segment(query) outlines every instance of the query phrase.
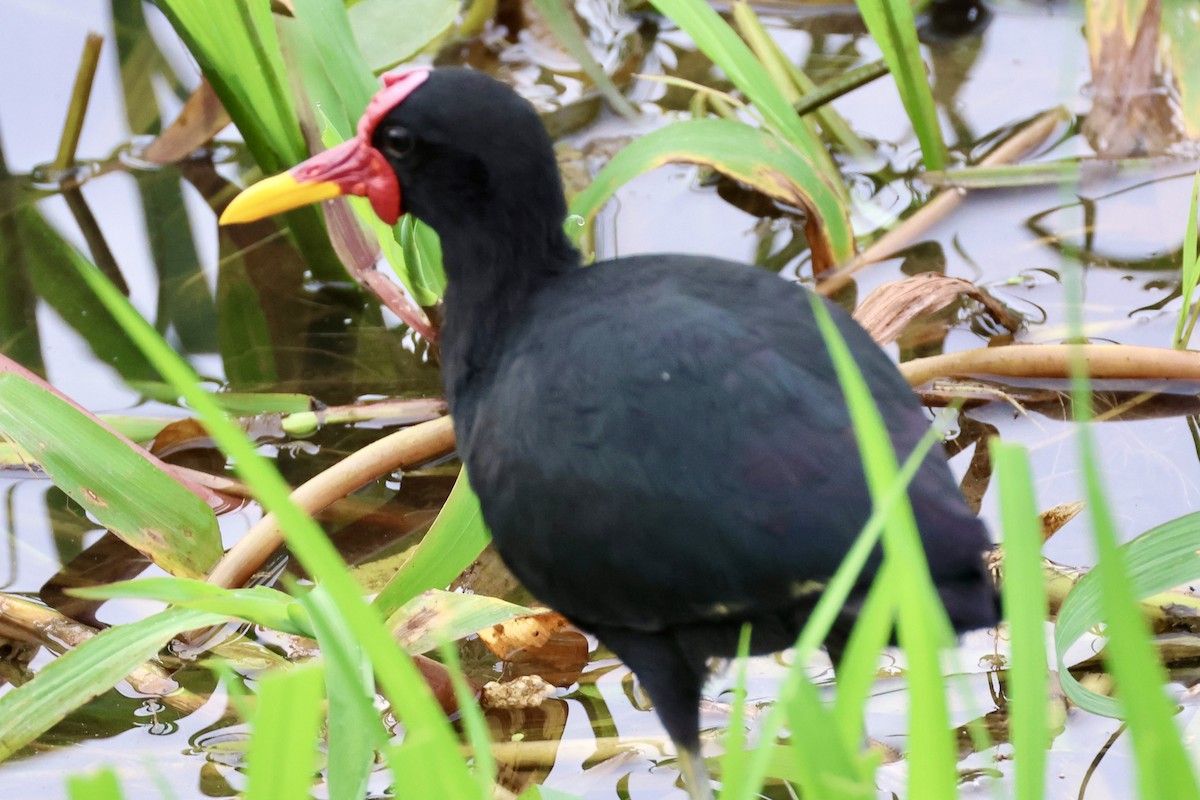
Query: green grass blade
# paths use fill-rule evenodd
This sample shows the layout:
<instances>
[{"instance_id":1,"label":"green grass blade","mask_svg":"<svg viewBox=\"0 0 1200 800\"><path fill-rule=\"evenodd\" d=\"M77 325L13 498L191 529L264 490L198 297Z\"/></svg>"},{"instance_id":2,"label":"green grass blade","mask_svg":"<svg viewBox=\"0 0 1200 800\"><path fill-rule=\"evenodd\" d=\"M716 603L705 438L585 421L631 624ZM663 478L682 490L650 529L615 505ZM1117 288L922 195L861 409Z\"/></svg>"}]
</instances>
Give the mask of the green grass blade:
<instances>
[{"instance_id":1,"label":"green grass blade","mask_svg":"<svg viewBox=\"0 0 1200 800\"><path fill-rule=\"evenodd\" d=\"M799 681L804 679L803 670L808 660L821 645L845 602L857 583L858 578L896 506L906 498L907 488L930 449L940 438L932 427L906 460L895 480L878 502L873 504L871 515L827 586L794 646L794 665L778 691L779 700L760 729L760 737L764 742L773 739L782 728L790 697L799 690ZM749 796L760 787L770 767L773 751L770 747L755 748L750 760L745 784L741 787L730 787L733 797ZM878 647L868 661L864 660L858 680L866 687L875 672L874 667L878 654ZM844 668L838 682L854 678ZM856 743L860 738L843 735L846 741ZM856 707L861 718L862 701Z\"/></svg>"},{"instance_id":2,"label":"green grass blade","mask_svg":"<svg viewBox=\"0 0 1200 800\"><path fill-rule=\"evenodd\" d=\"M1007 681L1012 744L1014 752L1016 800L1042 800L1045 788L1046 749L1051 738L1047 716L1049 697L1049 674L1045 641L1045 628L1048 608L1041 554L1043 535L1037 511L1027 453L1021 446L991 439L991 453L1000 491L1000 503L1004 534L1004 563L1003 606L1010 633L1011 659Z\"/></svg>"},{"instance_id":3,"label":"green grass blade","mask_svg":"<svg viewBox=\"0 0 1200 800\"><path fill-rule=\"evenodd\" d=\"M763 118L765 125L793 147L797 148L815 164L838 197L844 200L849 196L839 172L821 141L802 122L786 98L775 85L766 69L727 23L703 0L652 0L652 4L688 34L707 57L726 74L754 105Z\"/></svg>"},{"instance_id":4,"label":"green grass blade","mask_svg":"<svg viewBox=\"0 0 1200 800\"><path fill-rule=\"evenodd\" d=\"M1118 548L1115 527L1098 473L1090 433L1085 427L1080 430L1080 457L1084 465L1087 503L1091 514L1099 558L1096 568L1109 638L1109 660L1133 744L1141 798L1199 798L1200 790L1188 754L1173 721L1175 709L1165 693L1166 674L1151 644L1146 623L1136 602L1123 552Z\"/></svg>"},{"instance_id":5,"label":"green grass blade","mask_svg":"<svg viewBox=\"0 0 1200 800\"><path fill-rule=\"evenodd\" d=\"M724 752L720 760L720 771L723 783L732 787L744 787L747 783L746 778L749 766L748 755L746 748L745 709L747 697L747 664L750 652L750 641L751 629L749 624L743 624L740 634L735 660L737 666L735 686L731 706L731 711L723 743ZM738 795L722 793L722 798L732 798Z\"/></svg>"},{"instance_id":6,"label":"green grass blade","mask_svg":"<svg viewBox=\"0 0 1200 800\"><path fill-rule=\"evenodd\" d=\"M368 782L373 765L375 752L385 746L388 736L375 705L375 684L370 662L362 648L340 621L336 607L322 588L317 586L300 600L312 621L324 665L325 692L328 699L328 752L326 776L330 798L362 798L368 796Z\"/></svg>"},{"instance_id":7,"label":"green grass blade","mask_svg":"<svg viewBox=\"0 0 1200 800\"><path fill-rule=\"evenodd\" d=\"M342 141L354 134L359 113L364 109L379 85L360 52L352 31L346 8L342 0L293 0L294 17L310 37L307 41L315 48L315 55L328 78L328 85L338 92L341 108L351 111L352 118L344 115L340 120L330 117Z\"/></svg>"},{"instance_id":8,"label":"green grass blade","mask_svg":"<svg viewBox=\"0 0 1200 800\"><path fill-rule=\"evenodd\" d=\"M240 427L226 416L199 383L197 376L103 275L94 270L82 270L80 276L127 331L149 359L183 398L198 412L215 443L232 459L239 476L249 485L266 510L278 519L288 547L310 575L327 589L346 627L366 649L384 693L409 732L402 747L421 751L427 769L436 766L439 771L430 778L445 791L438 796L454 797L472 782L451 727L416 667L392 640L379 615L367 605L342 558L318 526L290 499L290 488L270 462L260 455Z\"/></svg>"},{"instance_id":9,"label":"green grass blade","mask_svg":"<svg viewBox=\"0 0 1200 800\"><path fill-rule=\"evenodd\" d=\"M27 300L32 306L38 297L51 307L65 323L83 338L96 357L114 369L127 381L148 381L158 377L144 357L112 317L74 277L73 268L91 268L91 263L80 251L61 236L31 204L16 208L0 227L0 254L9 266L21 269L21 279L29 282L33 295ZM20 328L37 319L25 320L18 309L10 312L7 326ZM40 363L40 353L31 361L16 359L33 369ZM18 298L8 296L10 289L15 295L16 287L6 283L6 302L12 302ZM21 354L17 351L10 353L14 358Z\"/></svg>"},{"instance_id":10,"label":"green grass blade","mask_svg":"<svg viewBox=\"0 0 1200 800\"><path fill-rule=\"evenodd\" d=\"M921 147L926 170L939 170L944 168L946 160L946 149L924 64L921 57L912 10L908 0L857 0L860 12L872 36L880 48L897 85L901 100L908 114Z\"/></svg>"},{"instance_id":11,"label":"green grass blade","mask_svg":"<svg viewBox=\"0 0 1200 800\"><path fill-rule=\"evenodd\" d=\"M44 666L31 681L9 691L0 698L0 761L5 760L59 722L70 712L110 689L135 669L157 654L168 641L180 632L223 623L225 616L187 610L169 609L141 620L107 629Z\"/></svg>"},{"instance_id":12,"label":"green grass blade","mask_svg":"<svg viewBox=\"0 0 1200 800\"><path fill-rule=\"evenodd\" d=\"M180 607L243 619L268 628L303 636L312 636L312 630L293 596L266 586L230 590L203 581L180 578L146 578L138 580L118 582L101 586L67 590L69 595L86 599L101 600L128 598L155 600Z\"/></svg>"},{"instance_id":13,"label":"green grass blade","mask_svg":"<svg viewBox=\"0 0 1200 800\"><path fill-rule=\"evenodd\" d=\"M1140 797L1145 798L1200 798L1200 789L1187 752L1172 718L1175 710L1164 689L1166 675L1149 638L1149 631L1138 605L1125 551L1118 547L1114 520L1097 466L1098 461L1090 424L1092 420L1091 389L1081 349L1073 348L1071 385L1074 415L1077 422L1079 455L1098 559L1095 569L1109 642L1108 659L1132 742ZM1068 326L1074 341L1083 341L1083 286L1080 264L1069 261L1063 271L1067 302Z\"/></svg>"},{"instance_id":14,"label":"green grass blade","mask_svg":"<svg viewBox=\"0 0 1200 800\"><path fill-rule=\"evenodd\" d=\"M279 172L302 160L306 153L289 90L269 7L262 3L238 3L232 8L220 0L157 0L156 5L163 11L198 63L240 131L256 160L266 172Z\"/></svg>"},{"instance_id":15,"label":"green grass blade","mask_svg":"<svg viewBox=\"0 0 1200 800\"><path fill-rule=\"evenodd\" d=\"M488 726L474 695L463 674L458 653L455 645L443 639L439 646L439 651L451 681L460 712L462 723L473 752L474 768L480 800L492 800L495 794L493 783L497 769L495 760L491 751L491 739Z\"/></svg>"},{"instance_id":16,"label":"green grass blade","mask_svg":"<svg viewBox=\"0 0 1200 800\"><path fill-rule=\"evenodd\" d=\"M638 138L619 152L572 202L570 212L589 221L619 188L637 175L668 163L690 163L709 166L786 204L805 208L811 211L806 229L813 253L823 252L835 264L849 259L854 253L853 233L845 207L836 191L813 163L798 152L782 146L771 135L740 123L725 120L703 119L675 123Z\"/></svg>"},{"instance_id":17,"label":"green grass blade","mask_svg":"<svg viewBox=\"0 0 1200 800\"><path fill-rule=\"evenodd\" d=\"M157 565L174 574L201 578L216 562L223 551L213 509L160 468L147 454L98 424L94 419L52 392L11 371L0 372L0 429L4 436L32 454L58 486L102 524L133 547L147 554Z\"/></svg>"},{"instance_id":18,"label":"green grass blade","mask_svg":"<svg viewBox=\"0 0 1200 800\"><path fill-rule=\"evenodd\" d=\"M317 747L322 719L323 679L321 664L315 661L292 669L271 671L258 682L257 705L247 757L247 786L244 800L293 800L310 797L317 766Z\"/></svg>"},{"instance_id":19,"label":"green grass blade","mask_svg":"<svg viewBox=\"0 0 1200 800\"><path fill-rule=\"evenodd\" d=\"M878 673L877 667L881 652L888 642L895 624L897 583L894 565L885 563L869 591L853 630L837 675L837 693L834 705L834 718L846 748L853 747L864 738L864 712L870 691Z\"/></svg>"},{"instance_id":20,"label":"green grass blade","mask_svg":"<svg viewBox=\"0 0 1200 800\"><path fill-rule=\"evenodd\" d=\"M1197 235L1198 194L1200 196L1200 171L1194 177L1184 238L1181 269L1181 306L1173 338L1173 347L1180 349L1187 348L1200 308L1193 310L1193 296L1200 277L1200 261L1197 257ZM1187 324L1186 336L1183 331Z\"/></svg>"},{"instance_id":21,"label":"green grass blade","mask_svg":"<svg viewBox=\"0 0 1200 800\"><path fill-rule=\"evenodd\" d=\"M98 771L83 775L74 775L69 777L67 781L67 789L70 800L124 800L116 772L109 766Z\"/></svg>"},{"instance_id":22,"label":"green grass blade","mask_svg":"<svg viewBox=\"0 0 1200 800\"><path fill-rule=\"evenodd\" d=\"M797 690L789 700L788 715L792 727L790 744L795 763L800 775L805 797L811 797L815 800L873 800L877 795L872 775L864 758L858 755L859 743L847 746L841 737L831 734L836 725L833 715L824 705L816 688L805 675L801 673Z\"/></svg>"},{"instance_id":23,"label":"green grass blade","mask_svg":"<svg viewBox=\"0 0 1200 800\"><path fill-rule=\"evenodd\" d=\"M470 488L465 470L460 473L446 501L429 531L410 557L375 599L373 605L382 616L391 617L399 607L428 589L440 589L446 586L475 560L490 540L490 534L482 518L478 500Z\"/></svg>"},{"instance_id":24,"label":"green grass blade","mask_svg":"<svg viewBox=\"0 0 1200 800\"><path fill-rule=\"evenodd\" d=\"M909 660L908 680L911 706L909 732L910 792L915 798L955 798L955 743L951 732L938 651L952 641L951 626L933 585L910 504L904 494L884 530L885 561L897 564L899 599L898 625L901 643ZM877 504L895 481L899 469L886 427L863 377L821 298L813 296L811 301L817 321L835 367L849 409L873 501Z\"/></svg>"}]
</instances>

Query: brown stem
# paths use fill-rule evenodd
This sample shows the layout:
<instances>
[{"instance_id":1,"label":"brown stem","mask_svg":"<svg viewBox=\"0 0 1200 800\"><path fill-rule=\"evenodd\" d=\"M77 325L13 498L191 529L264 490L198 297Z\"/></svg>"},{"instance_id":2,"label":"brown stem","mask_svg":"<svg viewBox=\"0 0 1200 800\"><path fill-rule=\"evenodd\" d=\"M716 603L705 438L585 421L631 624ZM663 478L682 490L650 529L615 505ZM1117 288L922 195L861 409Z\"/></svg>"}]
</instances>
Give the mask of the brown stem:
<instances>
[{"instance_id":1,"label":"brown stem","mask_svg":"<svg viewBox=\"0 0 1200 800\"><path fill-rule=\"evenodd\" d=\"M919 386L939 377L985 375L1009 377L1065 379L1071 377L1072 359L1076 349L1082 352L1088 375L1092 379L1163 380L1200 380L1200 352L1130 345L1016 345L994 348L981 348L917 359L898 365L911 385Z\"/></svg>"},{"instance_id":2,"label":"brown stem","mask_svg":"<svg viewBox=\"0 0 1200 800\"><path fill-rule=\"evenodd\" d=\"M450 417L444 417L413 426L392 434L357 451L296 489L291 496L293 501L309 514L315 513L374 479L400 468L432 459L450 452L454 447L454 433ZM228 588L242 587L282 542L281 532L274 514L267 514L217 563L207 579L211 583Z\"/></svg>"}]
</instances>

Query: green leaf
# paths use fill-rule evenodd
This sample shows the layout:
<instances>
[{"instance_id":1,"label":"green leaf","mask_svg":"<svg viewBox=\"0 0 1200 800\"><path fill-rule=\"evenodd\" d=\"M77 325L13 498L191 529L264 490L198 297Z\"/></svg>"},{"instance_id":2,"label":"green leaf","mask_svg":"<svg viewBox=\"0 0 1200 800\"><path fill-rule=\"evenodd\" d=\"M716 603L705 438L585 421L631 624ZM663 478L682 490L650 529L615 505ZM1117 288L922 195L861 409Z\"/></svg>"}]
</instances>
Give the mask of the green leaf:
<instances>
[{"instance_id":1,"label":"green leaf","mask_svg":"<svg viewBox=\"0 0 1200 800\"><path fill-rule=\"evenodd\" d=\"M396 240L403 249L406 275L400 276L418 304L427 307L434 305L444 292L446 284L440 240L436 232L428 225L409 215L405 215L398 224Z\"/></svg>"},{"instance_id":2,"label":"green leaf","mask_svg":"<svg viewBox=\"0 0 1200 800\"><path fill-rule=\"evenodd\" d=\"M496 776L496 763L491 750L491 740L489 729L473 692L463 675L457 648L444 640L439 645L439 652L446 666L460 711L462 723L473 751L475 776L480 800L492 800L496 794L493 782Z\"/></svg>"},{"instance_id":3,"label":"green leaf","mask_svg":"<svg viewBox=\"0 0 1200 800\"><path fill-rule=\"evenodd\" d=\"M589 187L575 197L569 212L590 220L620 187L640 174L668 163L690 163L709 166L738 181L746 184L787 205L805 208L810 212L806 229L814 256L823 252L830 263L841 263L854 255L853 233L845 207L838 195L810 160L763 131L729 120L704 119L675 123L638 138L619 152L599 173Z\"/></svg>"},{"instance_id":4,"label":"green leaf","mask_svg":"<svg viewBox=\"0 0 1200 800\"><path fill-rule=\"evenodd\" d=\"M993 438L989 444L1001 495L1000 503L1004 534L1004 568L1003 597L1004 617L1009 626L1011 646L1011 665L1008 672L1007 686L1015 769L1015 800L1040 800L1044 796L1046 751L1050 738L1047 710L1049 687L1045 630L1047 614L1047 595L1041 557L1043 534L1037 511L1027 453L1023 447Z\"/></svg>"},{"instance_id":5,"label":"green leaf","mask_svg":"<svg viewBox=\"0 0 1200 800\"><path fill-rule=\"evenodd\" d=\"M829 735L836 727L834 716L822 702L819 692L806 675L801 674L797 690L789 701L788 716L792 723L791 750L798 776L807 796L833 800L871 800L878 796L867 758L859 755L857 746L848 748L840 736Z\"/></svg>"},{"instance_id":6,"label":"green leaf","mask_svg":"<svg viewBox=\"0 0 1200 800\"><path fill-rule=\"evenodd\" d=\"M82 337L98 358L113 368L127 381L150 380L157 376L144 357L112 317L74 276L77 269L95 269L93 265L31 206L20 206L12 212L12 224L0 225L0 257L13 260L22 271L22 280L28 280L36 297L45 301L63 321ZM9 311L8 330L21 324L19 308ZM29 366L35 367L41 359L40 351L33 360L16 359ZM23 346L14 356L26 351Z\"/></svg>"},{"instance_id":7,"label":"green leaf","mask_svg":"<svg viewBox=\"0 0 1200 800\"><path fill-rule=\"evenodd\" d=\"M319 585L300 600L311 618L325 666L325 689L329 701L328 724L328 758L327 777L330 798L362 798L368 795L368 781L374 761L375 750L384 748L388 738L375 705L375 682L369 659L340 617L336 606Z\"/></svg>"},{"instance_id":8,"label":"green leaf","mask_svg":"<svg viewBox=\"0 0 1200 800\"><path fill-rule=\"evenodd\" d=\"M12 689L0 698L0 761L5 760L59 722L69 713L109 689L152 657L173 637L180 632L223 623L225 616L187 610L169 609L141 620L107 629L46 665L26 684Z\"/></svg>"},{"instance_id":9,"label":"green leaf","mask_svg":"<svg viewBox=\"0 0 1200 800\"><path fill-rule=\"evenodd\" d=\"M532 609L484 595L466 594L430 589L407 602L388 618L388 625L395 631L397 639L407 652L414 655L432 650L442 641L455 641L485 628L535 613Z\"/></svg>"},{"instance_id":10,"label":"green leaf","mask_svg":"<svg viewBox=\"0 0 1200 800\"><path fill-rule=\"evenodd\" d=\"M375 599L373 605L382 614L391 617L397 608L428 589L444 588L475 560L490 540L490 534L482 518L478 500L470 488L468 479L464 469L458 477L446 501L430 529L412 555Z\"/></svg>"},{"instance_id":11,"label":"green leaf","mask_svg":"<svg viewBox=\"0 0 1200 800\"><path fill-rule=\"evenodd\" d=\"M295 504L290 495L291 489L272 464L259 453L240 427L229 418L200 386L194 370L158 335L108 279L96 270L82 270L79 275L143 351L150 362L200 416L207 430L269 513L276 515L288 546L308 573L327 589L345 625L370 656L378 681L399 719L406 725L405 754L421 753L421 769L433 770L427 781L442 791L424 797L461 797L473 784L451 726L415 665L392 640L378 613L367 605L345 563L318 525Z\"/></svg>"},{"instance_id":12,"label":"green leaf","mask_svg":"<svg viewBox=\"0 0 1200 800\"><path fill-rule=\"evenodd\" d=\"M32 454L59 488L89 511L101 524L173 574L191 577L203 576L223 554L215 515L206 503L179 484L141 453L97 424L93 419L45 388L36 385L16 373L0 373L0 432Z\"/></svg>"},{"instance_id":13,"label":"green leaf","mask_svg":"<svg viewBox=\"0 0 1200 800\"><path fill-rule=\"evenodd\" d=\"M693 39L706 56L712 60L746 96L762 116L765 126L808 158L829 183L832 191L842 200L849 197L837 168L822 142L795 112L788 100L771 79L769 72L731 27L704 0L652 0L652 4L676 23Z\"/></svg>"},{"instance_id":14,"label":"green leaf","mask_svg":"<svg viewBox=\"0 0 1200 800\"><path fill-rule=\"evenodd\" d=\"M293 106L269 4L260 2L238 3L232 6L222 0L157 0L156 4L163 11L198 63L240 131L259 165L267 172L279 172L301 161L307 153Z\"/></svg>"},{"instance_id":15,"label":"green leaf","mask_svg":"<svg viewBox=\"0 0 1200 800\"><path fill-rule=\"evenodd\" d=\"M312 636L312 627L292 596L273 588L262 586L240 589L227 589L199 580L161 577L118 582L101 586L69 589L68 594L86 599L103 600L121 598L150 599L180 607L243 619L257 625L301 636Z\"/></svg>"},{"instance_id":16,"label":"green leaf","mask_svg":"<svg viewBox=\"0 0 1200 800\"><path fill-rule=\"evenodd\" d=\"M885 573L894 573L896 579L899 638L909 660L908 681L910 696L909 734L909 793L927 798L955 798L955 752L940 666L939 650L953 641L949 620L936 592L908 497L904 494L884 528ZM900 470L884 421L845 341L835 325L821 297L809 298L819 327L836 370L854 429L873 503L878 505L895 483Z\"/></svg>"},{"instance_id":17,"label":"green leaf","mask_svg":"<svg viewBox=\"0 0 1200 800\"><path fill-rule=\"evenodd\" d=\"M341 0L293 0L295 19L308 31L312 45L333 89L338 92L343 108L354 113L361 113L379 86L355 42L346 8ZM357 117L340 120L335 124L341 139L345 139L353 134Z\"/></svg>"},{"instance_id":18,"label":"green leaf","mask_svg":"<svg viewBox=\"0 0 1200 800\"><path fill-rule=\"evenodd\" d=\"M920 45L909 0L858 0L859 10L872 36L880 48L899 91L901 100L907 112L921 147L926 169L939 170L945 167L946 152L936 108L920 52Z\"/></svg>"},{"instance_id":19,"label":"green leaf","mask_svg":"<svg viewBox=\"0 0 1200 800\"><path fill-rule=\"evenodd\" d=\"M367 63L374 72L378 73L410 59L449 28L457 17L459 4L453 0L360 0L349 9L349 18L354 37Z\"/></svg>"},{"instance_id":20,"label":"green leaf","mask_svg":"<svg viewBox=\"0 0 1200 800\"><path fill-rule=\"evenodd\" d=\"M67 787L70 800L123 800L123 796L118 778L112 767L107 767L85 775L73 775L68 778Z\"/></svg>"},{"instance_id":21,"label":"green leaf","mask_svg":"<svg viewBox=\"0 0 1200 800\"><path fill-rule=\"evenodd\" d=\"M1182 303L1173 338L1173 346L1180 349L1186 348L1200 312L1200 306L1193 310L1193 297L1197 284L1200 280L1200 260L1197 253L1197 230L1198 196L1200 196L1200 171L1194 177L1184 238L1181 271L1181 297Z\"/></svg>"},{"instance_id":22,"label":"green leaf","mask_svg":"<svg viewBox=\"0 0 1200 800\"><path fill-rule=\"evenodd\" d=\"M313 661L293 669L269 672L258 682L257 705L247 757L247 786L244 800L293 800L310 797L317 764L317 747L323 714L323 679L321 663Z\"/></svg>"},{"instance_id":23,"label":"green leaf","mask_svg":"<svg viewBox=\"0 0 1200 800\"><path fill-rule=\"evenodd\" d=\"M1176 708L1165 692L1166 673L1153 647L1147 625L1137 601L1139 584L1126 547L1119 547L1115 521L1099 471L1091 427L1092 415L1092 393L1081 351L1075 347L1072 368L1072 400L1077 425L1079 454L1098 563L1085 578L1096 581L1100 608L1109 640L1105 653L1117 687L1119 707L1126 722L1135 757L1139 792L1142 797L1200 797L1200 790L1186 750L1173 720ZM1067 272L1069 326L1072 331L1082 330L1080 311L1081 282L1076 268ZM1077 639L1081 632L1064 623L1063 612L1079 587L1078 583L1061 607L1055 640L1060 666L1065 647L1060 637L1065 626ZM1175 561L1162 564L1162 571L1174 570L1190 560L1181 553ZM1060 668L1060 682L1070 696L1072 677Z\"/></svg>"},{"instance_id":24,"label":"green leaf","mask_svg":"<svg viewBox=\"0 0 1200 800\"><path fill-rule=\"evenodd\" d=\"M1121 547L1128 574L1130 591L1137 597L1146 597L1200 579L1200 511L1172 520L1145 532ZM1084 635L1105 621L1100 575L1094 570L1081 578L1069 593L1060 608L1054 634L1060 681L1065 692L1076 705L1088 712L1120 719L1124 714L1119 700L1099 694L1085 688L1069 673L1065 659L1068 650Z\"/></svg>"}]
</instances>

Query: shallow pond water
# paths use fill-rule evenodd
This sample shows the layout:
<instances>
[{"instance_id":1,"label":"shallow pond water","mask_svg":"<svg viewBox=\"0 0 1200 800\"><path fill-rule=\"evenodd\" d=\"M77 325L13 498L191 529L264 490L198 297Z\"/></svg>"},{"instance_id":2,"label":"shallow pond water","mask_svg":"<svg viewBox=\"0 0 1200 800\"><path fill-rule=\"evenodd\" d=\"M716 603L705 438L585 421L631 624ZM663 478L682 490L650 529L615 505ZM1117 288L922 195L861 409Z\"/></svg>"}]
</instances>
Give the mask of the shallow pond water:
<instances>
[{"instance_id":1,"label":"shallow pond water","mask_svg":"<svg viewBox=\"0 0 1200 800\"><path fill-rule=\"evenodd\" d=\"M215 385L242 391L300 391L332 404L374 395L429 396L439 392L437 373L420 342L346 283L316 281L296 259L263 264L231 257L247 245L219 237L207 197L250 163L231 149L222 164L201 161L155 171L118 170L87 182L84 197L137 305ZM1078 186L980 190L903 252L860 273L856 296L903 276L932 270L974 281L1025 318L1020 341L1053 342L1067 338L1063 252L1079 257L1085 272L1087 334L1095 340L1166 346L1178 312L1178 266L1193 162L1161 160L1136 170L1096 178ZM123 0L78 3L18 1L7 5L0 35L0 138L11 187L54 154L83 37L90 28L109 34L79 151L81 158L102 161L156 126L151 94L173 112L199 76L154 8ZM179 798L230 797L245 783L238 769L245 727L228 721L219 689L199 712L184 716L123 686L70 717L26 752L1 767L6 797L62 797L65 774L103 763L118 764L128 797L157 797L161 785ZM1002 2L981 36L935 43L928 48L935 90L952 148L959 159L1040 112L1060 105L1077 114L1089 108L1087 59L1079 11L1067 3ZM598 650L581 680L536 711L489 715L496 738L549 743L499 759L516 786L531 775L581 797L647 799L680 795L662 731L624 667ZM667 167L632 182L597 220L597 257L668 251L705 253L770 265L789 277L812 280L805 250L795 245L803 227L787 218L761 219L727 202L690 167ZM1098 424L1096 436L1121 535L1126 539L1200 506L1200 451L1185 415ZM72 561L80 572L102 555L101 533L51 484L14 469L0 482L6 543L0 550L0 590L37 595ZM94 411L184 416L145 385L144 367L104 351L85 319L44 301L31 305L37 331L7 349ZM836 101L835 108L888 158L844 165L857 196L856 225L864 238L923 201L931 189L906 178L920 154L890 82L882 79ZM957 426L966 448L951 463L964 476L978 447L971 436L990 429L1029 447L1041 507L1081 499L1083 487L1071 428L1052 402L1025 416L998 401L966 412ZM1072 711L1051 752L1050 797L1128 797L1132 763L1115 722ZM818 80L879 57L847 6L780 11L776 5L763 11L782 48ZM634 124L602 114L582 128L560 113L566 143L594 154L613 148L603 140L630 136L678 113L679 98L643 80L630 90L647 115ZM569 76L554 81L546 49L526 41L503 68L546 107L572 108L581 90ZM376 435L371 429L325 430L308 446L279 449L279 465L294 484ZM976 634L957 656L969 695L954 707L958 724L997 708L985 673L992 640ZM889 677L876 685L867 722L873 736L902 752L906 700L901 679ZM680 33L664 30L648 48L641 71L707 76ZM449 487L445 474L433 470L419 503L391 482L367 491L379 509L429 510ZM1092 563L1090 532L1083 516L1052 538L1045 555L1068 565ZM1007 794L1005 765L986 753L963 757L962 770L999 771L966 780L963 796ZM64 199L51 195L36 206L62 238L100 259ZM985 346L991 332L964 314L940 342L919 344L920 353ZM258 294L266 332L252 345L239 335L236 297L269 284ZM754 660L749 687L753 704L768 702L787 662L782 658ZM1091 152L1081 135L1065 128L1033 157L1044 160ZM596 5L589 17L616 48L638 25ZM254 507L227 512L221 523L227 545L258 518ZM726 677L711 685L704 724L723 726ZM881 797L903 795L903 760L880 770ZM126 603L102 607L99 621L119 622L145 615L146 606ZM996 491L976 475L983 517L996 530ZM142 68L159 52L183 79L183 88ZM194 667L180 677L198 692L212 691L215 681ZM487 679L495 665L474 652L473 676ZM44 651L31 664L34 671L51 659ZM266 369L253 347L270 351ZM376 530L363 524L359 540Z\"/></svg>"}]
</instances>

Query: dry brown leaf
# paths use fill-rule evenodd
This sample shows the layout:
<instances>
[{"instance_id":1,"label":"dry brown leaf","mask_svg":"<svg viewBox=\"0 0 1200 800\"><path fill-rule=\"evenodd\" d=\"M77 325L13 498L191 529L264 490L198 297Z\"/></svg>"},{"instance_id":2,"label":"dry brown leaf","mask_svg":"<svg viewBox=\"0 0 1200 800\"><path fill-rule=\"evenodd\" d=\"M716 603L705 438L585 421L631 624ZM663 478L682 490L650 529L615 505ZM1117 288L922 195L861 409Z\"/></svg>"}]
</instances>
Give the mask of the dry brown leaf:
<instances>
[{"instance_id":1,"label":"dry brown leaf","mask_svg":"<svg viewBox=\"0 0 1200 800\"><path fill-rule=\"evenodd\" d=\"M479 632L479 636L485 644L499 659L508 661L520 650L537 649L547 644L555 633L569 626L569 622L562 616L554 613L546 613L530 616L520 617Z\"/></svg>"},{"instance_id":2,"label":"dry brown leaf","mask_svg":"<svg viewBox=\"0 0 1200 800\"><path fill-rule=\"evenodd\" d=\"M1010 330L1015 330L1018 324L1004 306L969 281L936 273L923 273L883 285L871 292L854 312L854 317L880 345L895 342L913 321L951 305L963 294L982 304L997 323Z\"/></svg>"},{"instance_id":3,"label":"dry brown leaf","mask_svg":"<svg viewBox=\"0 0 1200 800\"><path fill-rule=\"evenodd\" d=\"M1092 78L1092 109L1083 117L1083 135L1101 158L1115 159L1162 154L1183 138L1184 132L1177 101L1173 101L1169 81L1170 63L1163 58L1162 29L1162 0L1147 0L1143 4L1089 3L1087 29Z\"/></svg>"},{"instance_id":4,"label":"dry brown leaf","mask_svg":"<svg viewBox=\"0 0 1200 800\"><path fill-rule=\"evenodd\" d=\"M207 144L217 133L232 122L211 86L205 78L188 99L175 121L152 142L140 156L143 160L157 164L169 164L182 160L191 153Z\"/></svg>"},{"instance_id":5,"label":"dry brown leaf","mask_svg":"<svg viewBox=\"0 0 1200 800\"><path fill-rule=\"evenodd\" d=\"M1059 504L1041 513L1040 518L1043 531L1044 541L1049 539L1082 511L1085 505L1082 501L1073 501Z\"/></svg>"},{"instance_id":6,"label":"dry brown leaf","mask_svg":"<svg viewBox=\"0 0 1200 800\"><path fill-rule=\"evenodd\" d=\"M589 646L587 638L564 618L554 612L518 618L479 633L479 637L496 656L507 663L506 673L513 676L536 674L555 686L566 686L576 682L588 662Z\"/></svg>"},{"instance_id":7,"label":"dry brown leaf","mask_svg":"<svg viewBox=\"0 0 1200 800\"><path fill-rule=\"evenodd\" d=\"M414 665L418 668L433 693L436 700L447 715L455 714L459 708L450 677L446 667L440 663L422 655L412 656Z\"/></svg>"}]
</instances>

